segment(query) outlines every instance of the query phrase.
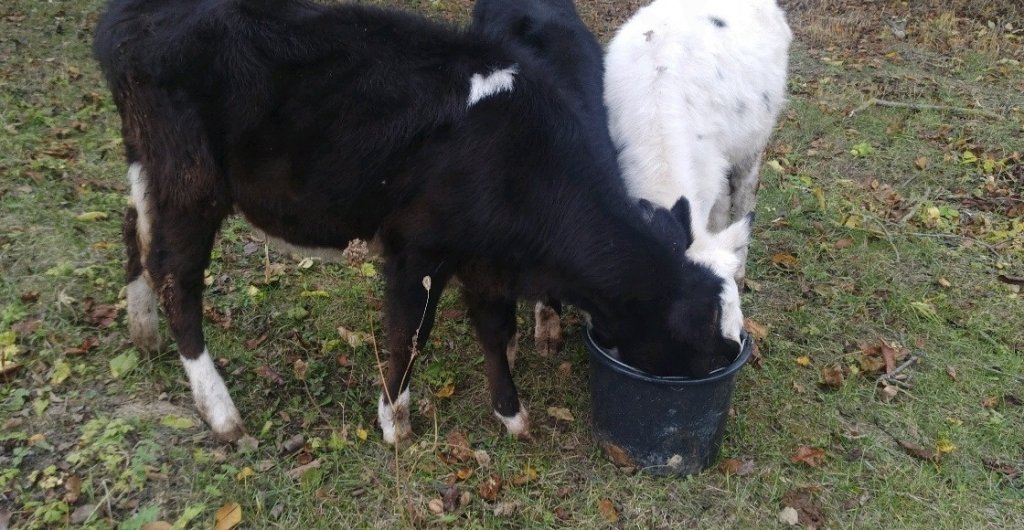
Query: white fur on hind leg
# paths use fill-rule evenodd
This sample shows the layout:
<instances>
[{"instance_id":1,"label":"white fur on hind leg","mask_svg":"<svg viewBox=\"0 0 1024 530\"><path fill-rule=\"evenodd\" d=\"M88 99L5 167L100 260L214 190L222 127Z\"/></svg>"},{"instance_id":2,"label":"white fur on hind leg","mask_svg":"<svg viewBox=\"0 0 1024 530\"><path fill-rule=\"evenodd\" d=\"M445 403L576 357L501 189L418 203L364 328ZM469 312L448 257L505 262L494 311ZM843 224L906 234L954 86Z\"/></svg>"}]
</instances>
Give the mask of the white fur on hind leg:
<instances>
[{"instance_id":1,"label":"white fur on hind leg","mask_svg":"<svg viewBox=\"0 0 1024 530\"><path fill-rule=\"evenodd\" d=\"M515 362L517 358L518 346L519 333L517 331L511 339L507 345L506 350L506 356L508 364L510 370L514 369Z\"/></svg>"},{"instance_id":2,"label":"white fur on hind leg","mask_svg":"<svg viewBox=\"0 0 1024 530\"><path fill-rule=\"evenodd\" d=\"M210 426L218 439L225 441L236 441L244 435L244 425L224 383L216 368L208 351L204 349L203 353L196 359L181 358L187 374L196 406L200 413Z\"/></svg>"},{"instance_id":3,"label":"white fur on hind leg","mask_svg":"<svg viewBox=\"0 0 1024 530\"><path fill-rule=\"evenodd\" d=\"M557 353L562 344L562 333L560 316L555 310L541 302L537 302L534 312L535 316L535 346L538 353L542 356L546 356Z\"/></svg>"},{"instance_id":4,"label":"white fur on hind leg","mask_svg":"<svg viewBox=\"0 0 1024 530\"><path fill-rule=\"evenodd\" d=\"M132 342L140 349L146 352L154 352L159 349L160 343L157 299L153 290L144 276L140 276L128 284L126 292L127 302L127 313L129 332Z\"/></svg>"},{"instance_id":5,"label":"white fur on hind leg","mask_svg":"<svg viewBox=\"0 0 1024 530\"><path fill-rule=\"evenodd\" d=\"M378 419L382 432L383 438L386 443L394 445L401 441L410 437L412 433L409 411L410 393L406 388L393 403L389 403L387 396L382 391L378 406Z\"/></svg>"},{"instance_id":6,"label":"white fur on hind leg","mask_svg":"<svg viewBox=\"0 0 1024 530\"><path fill-rule=\"evenodd\" d=\"M509 434L520 439L526 439L530 438L529 425L529 418L527 410L524 405L520 401L519 408L519 412L511 417L502 416L498 411L494 411L495 416L499 419L506 428Z\"/></svg>"}]
</instances>

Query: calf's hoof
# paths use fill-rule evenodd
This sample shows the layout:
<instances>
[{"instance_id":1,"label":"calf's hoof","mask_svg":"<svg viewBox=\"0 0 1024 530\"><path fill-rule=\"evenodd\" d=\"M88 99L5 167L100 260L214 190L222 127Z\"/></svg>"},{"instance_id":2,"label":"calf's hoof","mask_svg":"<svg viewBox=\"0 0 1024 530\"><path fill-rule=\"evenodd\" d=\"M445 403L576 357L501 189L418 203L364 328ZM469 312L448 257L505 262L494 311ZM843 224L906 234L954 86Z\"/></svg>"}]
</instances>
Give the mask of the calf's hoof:
<instances>
[{"instance_id":1,"label":"calf's hoof","mask_svg":"<svg viewBox=\"0 0 1024 530\"><path fill-rule=\"evenodd\" d=\"M410 396L407 388L392 403L382 391L378 405L378 419L384 441L391 445L397 445L406 440L410 439L412 435L409 407Z\"/></svg>"}]
</instances>

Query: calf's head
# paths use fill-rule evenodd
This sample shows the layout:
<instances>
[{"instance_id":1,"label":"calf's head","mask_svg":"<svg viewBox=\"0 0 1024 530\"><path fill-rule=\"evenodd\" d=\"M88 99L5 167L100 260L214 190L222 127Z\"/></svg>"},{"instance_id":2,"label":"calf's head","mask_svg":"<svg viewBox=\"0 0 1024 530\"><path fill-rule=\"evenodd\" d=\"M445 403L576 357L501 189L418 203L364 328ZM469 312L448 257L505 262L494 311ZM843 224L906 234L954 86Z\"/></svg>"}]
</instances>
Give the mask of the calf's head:
<instances>
[{"instance_id":1,"label":"calf's head","mask_svg":"<svg viewBox=\"0 0 1024 530\"><path fill-rule=\"evenodd\" d=\"M623 362L653 375L702 377L733 362L740 352L743 321L738 288L733 276L741 263L736 250L745 245L749 237L752 218L748 216L718 234L694 240L689 229L689 207L684 198L670 211L657 208L643 200L641 205L648 213L652 227L663 241L670 245L680 259L681 269L679 276L667 281L664 298L657 303L643 304L631 309L628 320L615 327L611 334L595 329L598 340L612 344Z\"/></svg>"}]
</instances>

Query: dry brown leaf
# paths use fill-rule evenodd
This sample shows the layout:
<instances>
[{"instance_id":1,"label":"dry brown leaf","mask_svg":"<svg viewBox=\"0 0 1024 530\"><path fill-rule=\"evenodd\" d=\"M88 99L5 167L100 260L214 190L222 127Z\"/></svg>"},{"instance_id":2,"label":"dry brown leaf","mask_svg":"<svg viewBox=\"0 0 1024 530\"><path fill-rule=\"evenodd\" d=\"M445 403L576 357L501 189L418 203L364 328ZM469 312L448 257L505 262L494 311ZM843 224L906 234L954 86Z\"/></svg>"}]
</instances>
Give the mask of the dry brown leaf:
<instances>
[{"instance_id":1,"label":"dry brown leaf","mask_svg":"<svg viewBox=\"0 0 1024 530\"><path fill-rule=\"evenodd\" d=\"M834 249L841 250L846 249L852 247L854 243L853 239L847 238L842 239L838 240L834 243Z\"/></svg>"},{"instance_id":2,"label":"dry brown leaf","mask_svg":"<svg viewBox=\"0 0 1024 530\"><path fill-rule=\"evenodd\" d=\"M982 405L986 409L995 409L998 404L998 396L989 396L983 400Z\"/></svg>"},{"instance_id":3,"label":"dry brown leaf","mask_svg":"<svg viewBox=\"0 0 1024 530\"><path fill-rule=\"evenodd\" d=\"M94 348L97 344L97 339L94 337L88 337L83 340L80 346L71 348L69 348L64 351L65 355L81 355L87 353Z\"/></svg>"},{"instance_id":4,"label":"dry brown leaf","mask_svg":"<svg viewBox=\"0 0 1024 530\"><path fill-rule=\"evenodd\" d=\"M305 381L308 371L308 363L301 359L296 359L293 364L294 373L296 378L301 381Z\"/></svg>"},{"instance_id":5,"label":"dry brown leaf","mask_svg":"<svg viewBox=\"0 0 1024 530\"><path fill-rule=\"evenodd\" d=\"M455 475L457 479L461 481L465 481L473 475L474 471L470 468L461 468L456 471Z\"/></svg>"},{"instance_id":6,"label":"dry brown leaf","mask_svg":"<svg viewBox=\"0 0 1024 530\"><path fill-rule=\"evenodd\" d=\"M63 498L64 502L70 505L76 504L80 496L81 492L82 480L77 474L72 474L66 479L65 484L66 492Z\"/></svg>"},{"instance_id":7,"label":"dry brown leaf","mask_svg":"<svg viewBox=\"0 0 1024 530\"><path fill-rule=\"evenodd\" d=\"M811 467L818 467L824 462L826 454L824 449L815 447L805 446L800 446L795 454L791 458L791 463L802 463Z\"/></svg>"},{"instance_id":8,"label":"dry brown leaf","mask_svg":"<svg viewBox=\"0 0 1024 530\"><path fill-rule=\"evenodd\" d=\"M89 319L92 324L102 327L109 327L113 325L117 318L118 312L118 308L112 305L97 305L92 310Z\"/></svg>"},{"instance_id":9,"label":"dry brown leaf","mask_svg":"<svg viewBox=\"0 0 1024 530\"><path fill-rule=\"evenodd\" d=\"M782 502L782 506L794 508L798 515L798 523L809 529L813 529L822 528L825 523L825 519L823 511L813 498L813 493L816 488L806 487L793 489L783 495Z\"/></svg>"},{"instance_id":10,"label":"dry brown leaf","mask_svg":"<svg viewBox=\"0 0 1024 530\"><path fill-rule=\"evenodd\" d=\"M313 469L320 467L321 463L318 458L288 471L286 475L293 479L301 479L305 474L307 472Z\"/></svg>"},{"instance_id":11,"label":"dry brown leaf","mask_svg":"<svg viewBox=\"0 0 1024 530\"><path fill-rule=\"evenodd\" d=\"M447 446L444 451L437 452L438 459L446 464L465 463L474 460L475 456L473 451L465 434L459 431L452 431L447 435L446 440Z\"/></svg>"},{"instance_id":12,"label":"dry brown leaf","mask_svg":"<svg viewBox=\"0 0 1024 530\"><path fill-rule=\"evenodd\" d=\"M1015 466L997 459L987 458L983 458L982 461L986 468L992 471L999 473L1012 480L1024 475L1024 469L1020 466Z\"/></svg>"},{"instance_id":13,"label":"dry brown leaf","mask_svg":"<svg viewBox=\"0 0 1024 530\"><path fill-rule=\"evenodd\" d=\"M606 498L600 500L598 504L598 510L602 517L608 522L613 524L619 521L620 516L612 501Z\"/></svg>"},{"instance_id":14,"label":"dry brown leaf","mask_svg":"<svg viewBox=\"0 0 1024 530\"><path fill-rule=\"evenodd\" d=\"M726 475L746 476L750 474L754 471L754 464L753 460L732 458L724 461L719 465L719 469Z\"/></svg>"},{"instance_id":15,"label":"dry brown leaf","mask_svg":"<svg viewBox=\"0 0 1024 530\"><path fill-rule=\"evenodd\" d=\"M526 465L523 469L523 474L519 476L512 479L512 484L516 486L520 486L532 481L536 480L539 476L537 470L530 465Z\"/></svg>"},{"instance_id":16,"label":"dry brown leaf","mask_svg":"<svg viewBox=\"0 0 1024 530\"><path fill-rule=\"evenodd\" d=\"M275 370L268 365L263 365L254 370L256 374L267 379L271 382L277 385L283 385L286 383L283 377Z\"/></svg>"},{"instance_id":17,"label":"dry brown leaf","mask_svg":"<svg viewBox=\"0 0 1024 530\"><path fill-rule=\"evenodd\" d=\"M913 457L934 463L937 463L941 461L941 455L934 451L924 448L919 445L909 442L901 440L897 440L899 445L904 452Z\"/></svg>"},{"instance_id":18,"label":"dry brown leaf","mask_svg":"<svg viewBox=\"0 0 1024 530\"><path fill-rule=\"evenodd\" d=\"M880 341L880 351L884 361L886 372L887 374L891 374L895 371L896 367L897 356L899 355L899 351L894 347L884 340Z\"/></svg>"},{"instance_id":19,"label":"dry brown leaf","mask_svg":"<svg viewBox=\"0 0 1024 530\"><path fill-rule=\"evenodd\" d=\"M269 336L265 333L254 339L247 340L244 344L247 349L253 350L260 346Z\"/></svg>"},{"instance_id":20,"label":"dry brown leaf","mask_svg":"<svg viewBox=\"0 0 1024 530\"><path fill-rule=\"evenodd\" d=\"M155 521L146 524L141 527L141 530L170 530L174 527L171 523L164 521Z\"/></svg>"},{"instance_id":21,"label":"dry brown leaf","mask_svg":"<svg viewBox=\"0 0 1024 530\"><path fill-rule=\"evenodd\" d=\"M928 167L929 163L928 158L922 156L916 158L914 162L915 166L920 170L924 170Z\"/></svg>"},{"instance_id":22,"label":"dry brown leaf","mask_svg":"<svg viewBox=\"0 0 1024 530\"><path fill-rule=\"evenodd\" d=\"M564 361L559 364L558 371L559 375L563 377L568 377L572 375L572 363L569 361Z\"/></svg>"},{"instance_id":23,"label":"dry brown leaf","mask_svg":"<svg viewBox=\"0 0 1024 530\"><path fill-rule=\"evenodd\" d=\"M242 510L240 504L233 502L228 502L218 509L215 515L215 530L231 530L242 522Z\"/></svg>"},{"instance_id":24,"label":"dry brown leaf","mask_svg":"<svg viewBox=\"0 0 1024 530\"><path fill-rule=\"evenodd\" d=\"M946 368L946 372L949 377L954 381L957 381L957 372L954 366L947 366Z\"/></svg>"},{"instance_id":25,"label":"dry brown leaf","mask_svg":"<svg viewBox=\"0 0 1024 530\"><path fill-rule=\"evenodd\" d=\"M443 508L445 513L451 513L458 509L460 505L461 492L457 486L451 485L443 489L442 494Z\"/></svg>"},{"instance_id":26,"label":"dry brown leaf","mask_svg":"<svg viewBox=\"0 0 1024 530\"><path fill-rule=\"evenodd\" d=\"M756 339L763 340L768 336L769 332L766 326L750 318L744 318L744 328Z\"/></svg>"},{"instance_id":27,"label":"dry brown leaf","mask_svg":"<svg viewBox=\"0 0 1024 530\"><path fill-rule=\"evenodd\" d=\"M841 388L845 381L844 373L842 367L838 365L834 365L830 367L826 367L821 370L821 379L820 384L823 386L834 389Z\"/></svg>"},{"instance_id":28,"label":"dry brown leaf","mask_svg":"<svg viewBox=\"0 0 1024 530\"><path fill-rule=\"evenodd\" d=\"M893 385L885 384L878 388L878 395L879 399L885 403L889 402L897 396L899 391L898 387Z\"/></svg>"},{"instance_id":29,"label":"dry brown leaf","mask_svg":"<svg viewBox=\"0 0 1024 530\"><path fill-rule=\"evenodd\" d=\"M431 512L435 514L440 515L444 513L444 504L442 499L431 499L428 503L428 508Z\"/></svg>"},{"instance_id":30,"label":"dry brown leaf","mask_svg":"<svg viewBox=\"0 0 1024 530\"><path fill-rule=\"evenodd\" d=\"M945 277L941 277L936 280L937 284L947 289L952 287L952 283L947 279Z\"/></svg>"},{"instance_id":31,"label":"dry brown leaf","mask_svg":"<svg viewBox=\"0 0 1024 530\"><path fill-rule=\"evenodd\" d=\"M636 464L633 458L623 449L617 445L609 442L602 442L601 445L603 451L615 465L619 467L630 468L636 467Z\"/></svg>"},{"instance_id":32,"label":"dry brown leaf","mask_svg":"<svg viewBox=\"0 0 1024 530\"><path fill-rule=\"evenodd\" d=\"M772 263L781 268L793 270L792 269L798 268L799 262L798 258L790 254L782 253L778 253L771 256Z\"/></svg>"},{"instance_id":33,"label":"dry brown leaf","mask_svg":"<svg viewBox=\"0 0 1024 530\"><path fill-rule=\"evenodd\" d=\"M493 501L497 499L502 487L502 479L496 474L492 473L481 481L478 487L478 495L482 498L488 501Z\"/></svg>"}]
</instances>

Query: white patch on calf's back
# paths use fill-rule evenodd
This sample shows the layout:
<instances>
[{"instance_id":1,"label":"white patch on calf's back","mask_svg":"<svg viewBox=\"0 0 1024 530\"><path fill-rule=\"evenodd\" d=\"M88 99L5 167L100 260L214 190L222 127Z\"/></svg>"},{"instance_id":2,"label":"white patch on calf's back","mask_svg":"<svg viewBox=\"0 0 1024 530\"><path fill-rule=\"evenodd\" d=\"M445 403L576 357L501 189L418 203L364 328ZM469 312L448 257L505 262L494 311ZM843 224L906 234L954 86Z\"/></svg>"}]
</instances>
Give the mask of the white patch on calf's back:
<instances>
[{"instance_id":1,"label":"white patch on calf's back","mask_svg":"<svg viewBox=\"0 0 1024 530\"><path fill-rule=\"evenodd\" d=\"M392 403L383 391L381 394L378 405L378 421L381 428L384 441L393 445L411 436L412 432L409 414L410 391L406 388Z\"/></svg>"},{"instance_id":2,"label":"white patch on calf's back","mask_svg":"<svg viewBox=\"0 0 1024 530\"><path fill-rule=\"evenodd\" d=\"M223 380L219 374L208 351L205 348L201 355L195 359L181 357L190 385L197 409L210 426L218 438L227 441L236 441L244 434L244 425Z\"/></svg>"},{"instance_id":3,"label":"white patch on calf's back","mask_svg":"<svg viewBox=\"0 0 1024 530\"><path fill-rule=\"evenodd\" d=\"M485 76L478 74L474 74L470 80L470 91L467 101L467 107L474 105L486 97L503 92L510 92L513 88L515 75L518 73L518 65L514 64L504 69L496 70Z\"/></svg>"}]
</instances>

